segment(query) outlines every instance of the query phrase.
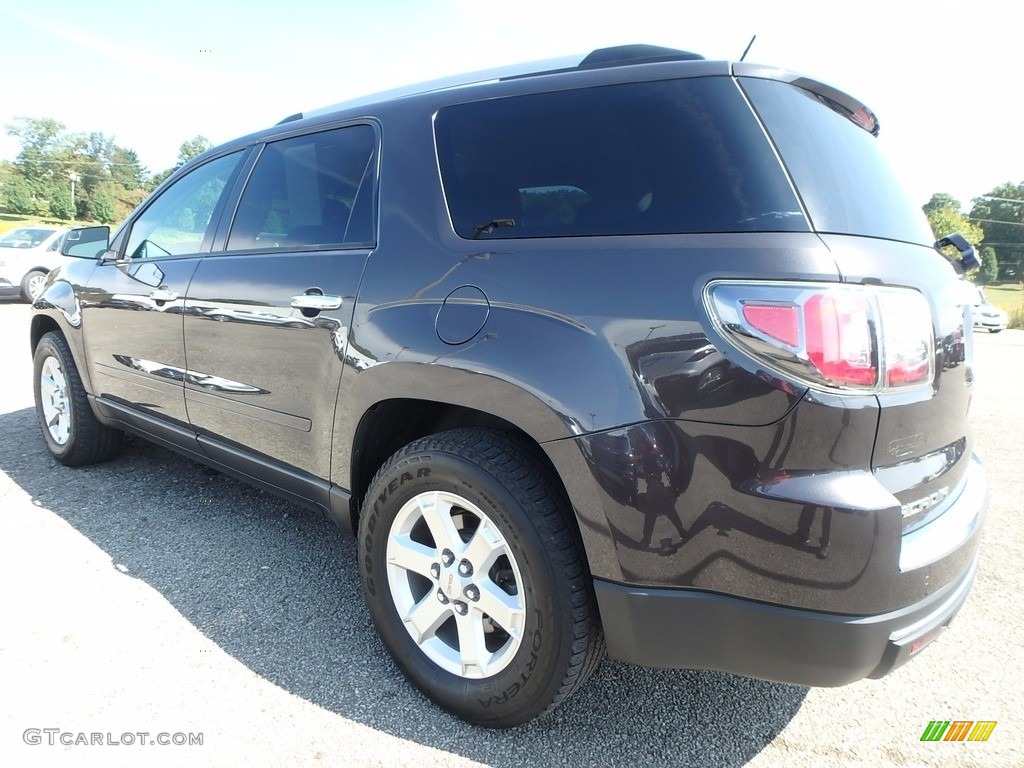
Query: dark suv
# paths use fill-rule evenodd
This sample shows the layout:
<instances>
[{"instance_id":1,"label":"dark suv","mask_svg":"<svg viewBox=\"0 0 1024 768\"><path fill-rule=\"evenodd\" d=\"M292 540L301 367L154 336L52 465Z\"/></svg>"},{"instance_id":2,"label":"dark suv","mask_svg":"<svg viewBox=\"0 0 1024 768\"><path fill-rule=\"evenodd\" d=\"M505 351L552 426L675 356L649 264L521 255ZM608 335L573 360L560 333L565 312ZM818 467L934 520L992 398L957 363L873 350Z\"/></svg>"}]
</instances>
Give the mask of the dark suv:
<instances>
[{"instance_id":1,"label":"dark suv","mask_svg":"<svg viewBox=\"0 0 1024 768\"><path fill-rule=\"evenodd\" d=\"M408 678L432 700L471 722L497 727L517 725L546 712L583 684L604 655L649 666L714 669L796 684L832 686L886 674L926 645L951 621L971 587L987 490L966 421L972 390L972 339L955 273L972 264L969 246L956 266L940 255L920 210L907 199L876 148L877 119L862 103L818 82L773 69L642 46L603 50L543 71L519 71L383 95L303 115L211 150L174 173L110 238L106 227L72 231L63 250L83 259L52 274L31 320L36 402L43 435L56 460L73 467L111 458L126 430L325 514L356 535L366 600L381 637Z\"/></svg>"}]
</instances>

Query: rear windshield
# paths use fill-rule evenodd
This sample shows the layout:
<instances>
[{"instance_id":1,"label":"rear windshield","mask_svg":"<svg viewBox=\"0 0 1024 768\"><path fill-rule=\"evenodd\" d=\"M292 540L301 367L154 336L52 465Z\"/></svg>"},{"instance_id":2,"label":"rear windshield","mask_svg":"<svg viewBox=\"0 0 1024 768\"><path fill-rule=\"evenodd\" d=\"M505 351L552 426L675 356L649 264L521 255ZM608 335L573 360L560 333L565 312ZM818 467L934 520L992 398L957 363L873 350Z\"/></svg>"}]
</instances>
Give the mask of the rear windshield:
<instances>
[{"instance_id":1,"label":"rear windshield","mask_svg":"<svg viewBox=\"0 0 1024 768\"><path fill-rule=\"evenodd\" d=\"M934 238L921 209L911 201L880 150L874 137L854 122L851 116L832 102L807 90L779 81L743 78L741 83L776 144L801 195L814 229L821 232L862 235L931 245Z\"/></svg>"},{"instance_id":2,"label":"rear windshield","mask_svg":"<svg viewBox=\"0 0 1024 768\"><path fill-rule=\"evenodd\" d=\"M459 236L479 239L607 235L771 231L806 231L810 229L775 153L735 83L728 76L618 85L489 100L452 106L438 111L435 126L440 167L451 218Z\"/></svg>"}]
</instances>

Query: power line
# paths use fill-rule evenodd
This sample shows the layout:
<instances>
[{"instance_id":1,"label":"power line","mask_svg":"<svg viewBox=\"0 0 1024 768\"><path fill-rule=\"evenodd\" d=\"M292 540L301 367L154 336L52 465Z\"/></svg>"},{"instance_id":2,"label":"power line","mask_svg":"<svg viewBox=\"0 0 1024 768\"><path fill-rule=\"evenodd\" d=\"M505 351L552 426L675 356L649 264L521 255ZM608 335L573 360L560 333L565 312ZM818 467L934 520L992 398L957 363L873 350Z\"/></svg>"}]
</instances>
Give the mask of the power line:
<instances>
[{"instance_id":1,"label":"power line","mask_svg":"<svg viewBox=\"0 0 1024 768\"><path fill-rule=\"evenodd\" d=\"M1001 220L995 220L979 218L976 218L968 216L967 218L972 221L1007 225L1024 227L1024 222L1016 222Z\"/></svg>"},{"instance_id":2,"label":"power line","mask_svg":"<svg viewBox=\"0 0 1024 768\"><path fill-rule=\"evenodd\" d=\"M1006 202L1010 202L1020 204L1024 204L1024 200L1018 199L1014 199L985 195L981 195L974 199L994 200Z\"/></svg>"},{"instance_id":3,"label":"power line","mask_svg":"<svg viewBox=\"0 0 1024 768\"><path fill-rule=\"evenodd\" d=\"M141 163L119 163L88 159L76 159L38 160L5 161L16 167L20 165L30 164L39 165L55 165L60 164L91 165L141 167Z\"/></svg>"}]
</instances>

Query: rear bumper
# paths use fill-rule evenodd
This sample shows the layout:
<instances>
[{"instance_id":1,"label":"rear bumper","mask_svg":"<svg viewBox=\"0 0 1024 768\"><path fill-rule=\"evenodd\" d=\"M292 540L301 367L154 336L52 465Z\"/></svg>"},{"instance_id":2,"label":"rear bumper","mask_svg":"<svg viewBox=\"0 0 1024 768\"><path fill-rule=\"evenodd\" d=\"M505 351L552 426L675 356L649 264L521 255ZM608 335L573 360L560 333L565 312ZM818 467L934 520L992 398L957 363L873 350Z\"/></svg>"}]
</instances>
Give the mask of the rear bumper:
<instances>
[{"instance_id":1,"label":"rear bumper","mask_svg":"<svg viewBox=\"0 0 1024 768\"><path fill-rule=\"evenodd\" d=\"M975 557L960 576L920 602L891 612L873 616L859 617L780 607L722 595L690 590L630 587L597 579L595 586L610 657L626 662L651 667L712 669L772 681L811 686L839 686L867 677L880 678L911 658L947 626L968 596L978 565Z\"/></svg>"}]
</instances>

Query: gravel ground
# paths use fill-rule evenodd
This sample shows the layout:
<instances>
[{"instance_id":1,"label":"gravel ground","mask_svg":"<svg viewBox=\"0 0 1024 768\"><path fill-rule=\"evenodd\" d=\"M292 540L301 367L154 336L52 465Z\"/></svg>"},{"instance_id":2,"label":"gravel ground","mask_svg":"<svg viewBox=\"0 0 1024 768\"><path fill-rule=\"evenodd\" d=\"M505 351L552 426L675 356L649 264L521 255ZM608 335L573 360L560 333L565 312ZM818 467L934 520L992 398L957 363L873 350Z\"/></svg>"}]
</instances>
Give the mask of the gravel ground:
<instances>
[{"instance_id":1,"label":"gravel ground","mask_svg":"<svg viewBox=\"0 0 1024 768\"><path fill-rule=\"evenodd\" d=\"M354 541L315 515L141 441L131 440L115 462L82 470L60 468L47 454L33 417L26 305L0 301L0 610L0 766L180 766L473 765L926 766L937 765L1024 766L1024 736L1019 706L1024 690L1024 634L1018 597L1024 593L1024 534L1020 521L1024 484L1017 462L1024 401L1024 331L977 336L977 392L971 412L993 490L982 564L974 592L950 630L926 652L882 681L866 681L839 689L808 689L701 671L656 671L606 661L589 685L548 718L508 733L476 729L440 712L404 682L375 636L356 578ZM999 721L988 743L921 743L918 738L932 719ZM24 732L33 727L127 743L135 733L134 744L73 745L25 744ZM202 745L151 745L160 733L202 733Z\"/></svg>"}]
</instances>

